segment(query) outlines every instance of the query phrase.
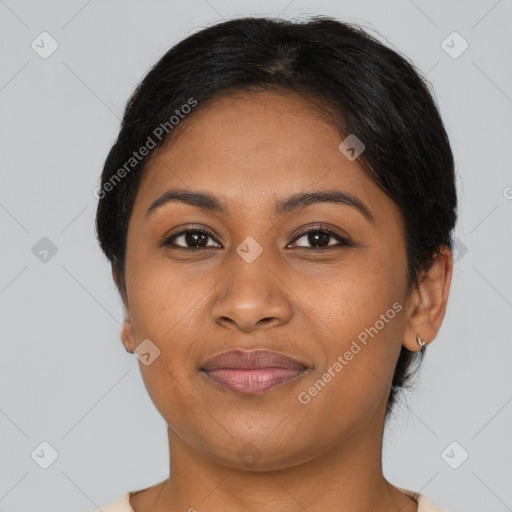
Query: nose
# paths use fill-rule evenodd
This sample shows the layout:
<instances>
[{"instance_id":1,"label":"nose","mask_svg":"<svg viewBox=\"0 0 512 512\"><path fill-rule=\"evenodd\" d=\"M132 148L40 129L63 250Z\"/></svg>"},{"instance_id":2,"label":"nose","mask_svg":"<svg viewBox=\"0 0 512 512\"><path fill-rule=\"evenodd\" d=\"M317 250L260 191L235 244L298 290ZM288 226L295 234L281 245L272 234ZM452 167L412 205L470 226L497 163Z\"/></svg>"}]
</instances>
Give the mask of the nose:
<instances>
[{"instance_id":1,"label":"nose","mask_svg":"<svg viewBox=\"0 0 512 512\"><path fill-rule=\"evenodd\" d=\"M271 266L266 257L262 255L249 264L235 253L231 270L221 282L212 307L213 320L222 327L236 329L245 333L259 329L282 325L290 321L293 315L293 309L289 297L290 290L283 280Z\"/></svg>"}]
</instances>

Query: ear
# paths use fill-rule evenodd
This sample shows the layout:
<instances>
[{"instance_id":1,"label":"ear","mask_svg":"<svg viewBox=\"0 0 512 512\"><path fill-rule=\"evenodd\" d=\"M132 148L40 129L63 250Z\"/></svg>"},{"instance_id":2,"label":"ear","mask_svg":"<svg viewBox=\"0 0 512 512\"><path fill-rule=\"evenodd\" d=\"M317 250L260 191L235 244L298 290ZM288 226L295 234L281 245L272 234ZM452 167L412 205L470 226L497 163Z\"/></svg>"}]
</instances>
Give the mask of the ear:
<instances>
[{"instance_id":1,"label":"ear","mask_svg":"<svg viewBox=\"0 0 512 512\"><path fill-rule=\"evenodd\" d=\"M125 318L121 331L120 336L122 342L126 350L133 353L137 345L135 341L135 338L131 321Z\"/></svg>"},{"instance_id":2,"label":"ear","mask_svg":"<svg viewBox=\"0 0 512 512\"><path fill-rule=\"evenodd\" d=\"M418 351L420 347L417 341L417 336L420 336L425 344L430 343L437 335L445 315L452 275L453 265L451 250L443 244L434 259L431 268L420 276L419 284L412 292L408 304L408 319L404 335L403 344L406 348L412 351Z\"/></svg>"},{"instance_id":3,"label":"ear","mask_svg":"<svg viewBox=\"0 0 512 512\"><path fill-rule=\"evenodd\" d=\"M127 308L127 304L125 298L121 292L121 297L123 301L124 309L124 319L120 335L121 340L126 350L132 353L136 347L135 338L131 322L128 318ZM120 289L120 283L118 274L116 270L113 265L111 267L113 279L119 291Z\"/></svg>"}]
</instances>

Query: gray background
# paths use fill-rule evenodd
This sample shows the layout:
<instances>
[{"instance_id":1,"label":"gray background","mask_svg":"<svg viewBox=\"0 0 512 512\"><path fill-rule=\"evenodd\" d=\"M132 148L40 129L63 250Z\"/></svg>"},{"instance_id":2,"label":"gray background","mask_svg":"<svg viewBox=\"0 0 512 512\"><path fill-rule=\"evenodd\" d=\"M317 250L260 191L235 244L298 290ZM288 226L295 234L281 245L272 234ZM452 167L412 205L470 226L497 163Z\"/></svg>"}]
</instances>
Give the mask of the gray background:
<instances>
[{"instance_id":1,"label":"gray background","mask_svg":"<svg viewBox=\"0 0 512 512\"><path fill-rule=\"evenodd\" d=\"M510 373L512 313L512 177L509 152L512 117L512 69L510 64L512 7L511 0L451 1L273 1L192 0L188 2L75 0L66 2L0 0L1 64L0 68L1 152L0 226L2 243L0 273L1 352L0 391L0 511L91 511L131 491L157 483L168 475L166 426L146 394L135 356L126 353L119 340L122 309L108 266L98 247L93 232L96 201L93 195L107 153L117 134L121 115L129 94L151 66L172 45L203 26L239 15L278 15L289 18L310 14L326 14L379 31L381 40L410 57L432 82L457 160L460 218L456 232L459 246L447 316L438 338L429 347L416 389L408 395L385 432L384 473L393 484L425 493L433 502L452 511L512 511L512 378ZM45 30L58 42L58 49L45 60L31 48L33 41L48 50L51 42L38 36ZM51 453L39 444L46 440L59 454L48 470L40 467ZM446 38L455 30L470 44L458 58L450 56L463 48L461 39ZM58 252L42 252L48 245L47 236ZM456 470L463 458L465 449L470 455Z\"/></svg>"}]
</instances>

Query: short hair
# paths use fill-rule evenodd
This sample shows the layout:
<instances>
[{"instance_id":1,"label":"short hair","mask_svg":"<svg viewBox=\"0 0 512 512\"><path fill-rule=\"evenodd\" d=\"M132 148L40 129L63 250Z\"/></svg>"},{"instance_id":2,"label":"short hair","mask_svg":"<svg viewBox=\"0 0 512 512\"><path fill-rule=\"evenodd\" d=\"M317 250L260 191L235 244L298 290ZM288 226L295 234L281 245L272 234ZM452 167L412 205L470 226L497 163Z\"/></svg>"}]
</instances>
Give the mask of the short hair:
<instances>
[{"instance_id":1,"label":"short hair","mask_svg":"<svg viewBox=\"0 0 512 512\"><path fill-rule=\"evenodd\" d=\"M196 111L208 105L208 100L235 93L271 90L292 91L317 102L319 110L326 111L343 138L354 133L364 144L365 150L357 159L362 171L378 185L398 206L404 219L408 285L416 285L422 272L428 270L442 245L452 249L452 231L455 225L457 203L453 157L448 137L428 82L407 58L384 45L358 25L345 23L325 16L316 16L300 21L266 18L243 17L216 24L194 33L167 51L140 82L127 103L118 137L107 156L101 177L96 218L96 234L102 250L120 278L116 285L122 296L126 298L125 271L126 242L129 219L148 156L134 160L133 152L152 143L157 148L172 137L173 117L184 123L191 122ZM390 412L400 389L408 386L413 361L422 359L423 353L410 351L403 345L395 368L385 416ZM184 119L185 105L195 105Z\"/></svg>"}]
</instances>

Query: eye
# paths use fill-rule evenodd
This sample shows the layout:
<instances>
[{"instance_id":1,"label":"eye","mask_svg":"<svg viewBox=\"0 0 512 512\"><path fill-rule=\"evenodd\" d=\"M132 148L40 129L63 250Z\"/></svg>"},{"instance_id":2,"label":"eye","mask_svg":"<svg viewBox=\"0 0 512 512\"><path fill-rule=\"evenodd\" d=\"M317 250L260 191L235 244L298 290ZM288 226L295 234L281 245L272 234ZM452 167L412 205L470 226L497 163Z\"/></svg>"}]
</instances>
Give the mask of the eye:
<instances>
[{"instance_id":1,"label":"eye","mask_svg":"<svg viewBox=\"0 0 512 512\"><path fill-rule=\"evenodd\" d=\"M174 246L174 248L185 249L204 248L219 247L214 245L208 245L208 238L215 239L214 234L205 228L199 229L189 229L191 228L176 233L171 236L164 239L161 246ZM175 243L179 241L182 243Z\"/></svg>"},{"instance_id":2,"label":"eye","mask_svg":"<svg viewBox=\"0 0 512 512\"><path fill-rule=\"evenodd\" d=\"M205 228L188 228L163 239L162 246L171 246L177 249L202 249L218 247L223 247L219 244L209 244L209 239L216 241L215 235L210 231ZM336 232L326 227L319 226L310 229L301 233L292 243L296 243L303 238L306 243L312 244L310 246L301 244L297 245L298 248L318 250L326 249L328 247L336 246L340 247L345 246L351 246L351 242L347 238ZM329 243L329 239L334 239L339 243Z\"/></svg>"},{"instance_id":3,"label":"eye","mask_svg":"<svg viewBox=\"0 0 512 512\"><path fill-rule=\"evenodd\" d=\"M351 246L350 242L347 238L336 232L326 227L316 227L301 233L294 241L295 242L305 238L305 242L311 244L310 246L304 245L298 245L299 248L312 249L320 250L328 247L337 246ZM338 241L338 244L334 243L334 244L329 243L330 238Z\"/></svg>"}]
</instances>

